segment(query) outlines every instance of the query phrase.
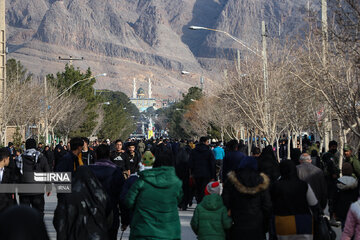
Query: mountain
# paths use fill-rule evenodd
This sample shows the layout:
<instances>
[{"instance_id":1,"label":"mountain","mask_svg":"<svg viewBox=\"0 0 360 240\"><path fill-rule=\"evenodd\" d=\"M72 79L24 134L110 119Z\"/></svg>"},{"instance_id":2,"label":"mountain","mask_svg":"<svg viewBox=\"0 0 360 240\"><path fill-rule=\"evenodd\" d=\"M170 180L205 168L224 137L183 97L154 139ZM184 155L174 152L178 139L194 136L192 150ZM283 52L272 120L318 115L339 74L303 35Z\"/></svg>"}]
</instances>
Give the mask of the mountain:
<instances>
[{"instance_id":1,"label":"mountain","mask_svg":"<svg viewBox=\"0 0 360 240\"><path fill-rule=\"evenodd\" d=\"M145 89L148 77L153 80L154 96L161 98L177 98L191 86L199 85L199 76L205 76L205 85L208 89L221 79L219 72L223 62L232 59L234 51L239 48L243 51L237 43L218 33L207 31L193 31L187 28L192 25L222 29L247 42L254 48L261 46L261 20L265 19L269 27L269 35L283 37L297 32L301 26L305 8L308 0L137 0L25 0L8 0L6 6L7 37L9 50L8 58L15 58L21 61L30 71L39 76L63 70L65 62L58 59L58 57L84 57L84 61L74 61L74 65L81 69L92 68L94 75L104 72L108 73L107 77L98 79L96 87L123 91L130 95L132 91L132 79L136 78ZM180 75L183 70L192 73L186 76Z\"/></svg>"}]
</instances>

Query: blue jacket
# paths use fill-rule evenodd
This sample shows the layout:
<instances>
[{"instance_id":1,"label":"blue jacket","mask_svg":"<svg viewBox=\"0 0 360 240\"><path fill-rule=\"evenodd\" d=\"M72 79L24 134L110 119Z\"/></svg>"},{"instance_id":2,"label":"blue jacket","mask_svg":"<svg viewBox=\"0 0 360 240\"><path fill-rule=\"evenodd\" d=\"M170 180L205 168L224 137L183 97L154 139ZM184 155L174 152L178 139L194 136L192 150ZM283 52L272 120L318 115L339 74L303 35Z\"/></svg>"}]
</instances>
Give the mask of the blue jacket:
<instances>
[{"instance_id":1,"label":"blue jacket","mask_svg":"<svg viewBox=\"0 0 360 240\"><path fill-rule=\"evenodd\" d=\"M215 159L216 160L223 160L225 156L225 152L224 149L219 146L218 146L214 148L213 151Z\"/></svg>"}]
</instances>

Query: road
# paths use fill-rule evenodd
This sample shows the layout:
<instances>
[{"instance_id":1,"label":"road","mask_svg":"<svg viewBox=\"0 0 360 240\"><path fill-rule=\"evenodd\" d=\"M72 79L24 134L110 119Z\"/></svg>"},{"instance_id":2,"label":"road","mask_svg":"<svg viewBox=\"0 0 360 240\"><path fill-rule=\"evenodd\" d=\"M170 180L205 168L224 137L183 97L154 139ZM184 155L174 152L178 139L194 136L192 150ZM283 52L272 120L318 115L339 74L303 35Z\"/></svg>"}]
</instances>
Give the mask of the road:
<instances>
[{"instance_id":1,"label":"road","mask_svg":"<svg viewBox=\"0 0 360 240\"><path fill-rule=\"evenodd\" d=\"M56 207L57 201L57 197L53 195L49 197L45 197L45 221L50 238L50 239L55 240L56 238L56 233L52 223L54 211ZM197 238L196 237L192 231L190 226L190 222L194 211L194 204L193 207L188 209L187 211L181 211L179 212L181 223L182 240L194 240ZM340 228L334 228L335 231L337 235L337 240L340 240L341 234ZM125 230L122 240L128 240L129 234L129 230ZM121 233L120 231L117 238L120 239Z\"/></svg>"},{"instance_id":2,"label":"road","mask_svg":"<svg viewBox=\"0 0 360 240\"><path fill-rule=\"evenodd\" d=\"M56 240L56 232L52 224L54 211L56 207L57 203L57 198L53 195L49 197L45 197L45 221L49 235L51 240ZM189 211L181 211L179 212L180 216L182 231L182 239L191 240L195 240L196 238L190 227L190 222L193 214L194 208L191 208L187 210ZM124 240L128 240L129 234L129 230L128 230L126 231L125 231L122 239ZM121 233L120 231L117 238L120 239Z\"/></svg>"}]
</instances>

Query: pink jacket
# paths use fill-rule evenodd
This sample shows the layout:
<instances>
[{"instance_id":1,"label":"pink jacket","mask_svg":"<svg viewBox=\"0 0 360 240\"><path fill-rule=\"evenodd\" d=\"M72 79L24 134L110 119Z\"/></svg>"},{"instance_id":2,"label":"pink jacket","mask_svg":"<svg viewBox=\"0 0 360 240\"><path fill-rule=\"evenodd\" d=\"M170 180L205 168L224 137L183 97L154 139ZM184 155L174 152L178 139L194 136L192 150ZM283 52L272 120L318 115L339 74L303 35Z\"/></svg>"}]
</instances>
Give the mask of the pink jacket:
<instances>
[{"instance_id":1,"label":"pink jacket","mask_svg":"<svg viewBox=\"0 0 360 240\"><path fill-rule=\"evenodd\" d=\"M354 240L360 240L360 197L358 201L353 203L350 208L347 217L343 234L342 235L341 240L351 240L354 235Z\"/></svg>"}]
</instances>

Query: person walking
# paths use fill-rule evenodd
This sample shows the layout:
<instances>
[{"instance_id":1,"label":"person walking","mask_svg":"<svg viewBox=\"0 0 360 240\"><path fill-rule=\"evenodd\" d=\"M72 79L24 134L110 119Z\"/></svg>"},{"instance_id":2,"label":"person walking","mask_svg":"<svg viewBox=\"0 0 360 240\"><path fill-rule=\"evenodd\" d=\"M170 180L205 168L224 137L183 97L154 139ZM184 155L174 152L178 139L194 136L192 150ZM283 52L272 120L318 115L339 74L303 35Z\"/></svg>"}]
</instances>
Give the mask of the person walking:
<instances>
[{"instance_id":1,"label":"person walking","mask_svg":"<svg viewBox=\"0 0 360 240\"><path fill-rule=\"evenodd\" d=\"M337 148L338 146L336 141L330 141L329 144L329 151L323 155L322 159L324 166L324 170L325 178L327 183L328 199L328 209L330 216L330 223L335 226L339 226L335 219L334 216L334 211L333 200L335 195L336 189L337 180L340 176L340 171L338 166L339 160L337 156Z\"/></svg>"},{"instance_id":2,"label":"person walking","mask_svg":"<svg viewBox=\"0 0 360 240\"><path fill-rule=\"evenodd\" d=\"M296 239L313 240L313 218L310 210L310 206L316 217L319 213L318 208L318 202L314 193L310 185L298 178L296 167L294 162L290 160L285 160L280 163L280 170L281 178L272 185L271 192L271 197L273 205L273 215L274 213L273 223L274 231L279 239L289 240L292 239Z\"/></svg>"},{"instance_id":3,"label":"person walking","mask_svg":"<svg viewBox=\"0 0 360 240\"><path fill-rule=\"evenodd\" d=\"M225 156L225 152L223 148L220 146L220 142L217 142L216 145L216 147L212 150L214 154L216 165L216 178L218 179L222 179L221 174L222 172L223 160Z\"/></svg>"},{"instance_id":4,"label":"person walking","mask_svg":"<svg viewBox=\"0 0 360 240\"><path fill-rule=\"evenodd\" d=\"M231 171L237 170L240 163L246 156L244 153L240 152L238 147L239 147L238 141L235 139L233 139L226 144L226 149L225 156L223 162L222 182L225 183L227 179L227 174Z\"/></svg>"},{"instance_id":5,"label":"person walking","mask_svg":"<svg viewBox=\"0 0 360 240\"><path fill-rule=\"evenodd\" d=\"M258 159L257 157L258 164L258 168L259 172L262 172L267 175L270 179L271 183L274 183L279 177L280 176L279 163L275 157L273 149L271 145L267 145L263 150Z\"/></svg>"},{"instance_id":6,"label":"person walking","mask_svg":"<svg viewBox=\"0 0 360 240\"><path fill-rule=\"evenodd\" d=\"M141 162L141 156L137 150L136 152L136 144L133 142L131 142L127 144L127 156L129 163L130 174L131 174L135 173L138 166Z\"/></svg>"},{"instance_id":7,"label":"person walking","mask_svg":"<svg viewBox=\"0 0 360 240\"><path fill-rule=\"evenodd\" d=\"M36 143L35 139L27 139L25 145L26 151L18 158L16 160L16 165L17 165L20 182L24 184L30 183L34 183L34 173L51 172L46 158L43 154L36 150ZM42 216L44 216L44 208L45 202L43 193L19 193L20 204L28 206L33 208L39 211ZM51 187L47 183L46 188L47 196L50 196Z\"/></svg>"},{"instance_id":8,"label":"person walking","mask_svg":"<svg viewBox=\"0 0 360 240\"><path fill-rule=\"evenodd\" d=\"M220 195L221 193L221 185L217 182L210 182L205 189L206 195L203 200L196 208L193 216L191 220L191 227L194 232L197 236L197 240L225 240L225 231L231 227L232 223L232 219L228 216L228 212L226 208Z\"/></svg>"},{"instance_id":9,"label":"person walking","mask_svg":"<svg viewBox=\"0 0 360 240\"><path fill-rule=\"evenodd\" d=\"M189 204L192 200L192 198L190 192L190 183L189 185L190 178L189 161L191 150L191 146L187 145L182 148L181 148L176 156L176 160L175 164L176 174L182 182L183 197L179 205L179 208L184 211L187 210L188 203Z\"/></svg>"},{"instance_id":10,"label":"person walking","mask_svg":"<svg viewBox=\"0 0 360 240\"><path fill-rule=\"evenodd\" d=\"M11 176L12 172L10 168L8 168L8 167L10 160L10 155L11 157L10 151L6 148L0 148L0 184L9 184L13 183L12 179L14 178ZM16 201L14 195L10 193L0 193L0 213L2 212L11 206L16 204Z\"/></svg>"},{"instance_id":11,"label":"person walking","mask_svg":"<svg viewBox=\"0 0 360 240\"><path fill-rule=\"evenodd\" d=\"M84 165L87 165L94 164L96 160L96 156L94 151L89 147L89 139L85 137L82 138L82 139L84 143L82 151L80 156Z\"/></svg>"},{"instance_id":12,"label":"person walking","mask_svg":"<svg viewBox=\"0 0 360 240\"><path fill-rule=\"evenodd\" d=\"M113 212L113 222L111 226L108 231L109 240L116 240L118 231L120 225L119 212L119 208L121 203L120 198L121 191L124 184L125 180L122 169L110 160L110 146L103 144L98 147L96 151L97 159L94 165L89 165L90 169L94 174L100 182L103 188L108 193L109 199L111 203L111 207Z\"/></svg>"},{"instance_id":13,"label":"person walking","mask_svg":"<svg viewBox=\"0 0 360 240\"><path fill-rule=\"evenodd\" d=\"M56 208L54 214L53 224L57 234L57 240L76 240L83 239L92 240L109 239L109 229L112 224L112 204L106 191L103 186L88 166L79 166L73 176L71 185L72 189L71 194L63 194L63 195Z\"/></svg>"},{"instance_id":14,"label":"person walking","mask_svg":"<svg viewBox=\"0 0 360 240\"><path fill-rule=\"evenodd\" d=\"M325 177L322 170L312 164L312 160L311 156L307 153L303 153L300 157L300 165L297 166L297 172L299 179L308 183L311 187L315 195L318 200L322 210L326 209L327 203L327 187Z\"/></svg>"},{"instance_id":15,"label":"person walking","mask_svg":"<svg viewBox=\"0 0 360 240\"><path fill-rule=\"evenodd\" d=\"M350 208L348 212L344 229L343 233L341 237L341 240L360 240L360 190L359 192L359 197L357 201L351 204Z\"/></svg>"},{"instance_id":16,"label":"person walking","mask_svg":"<svg viewBox=\"0 0 360 240\"><path fill-rule=\"evenodd\" d=\"M347 162L351 164L354 171L354 173L359 180L360 177L360 162L358 158L355 154L354 155L350 146L346 145L344 148L344 162Z\"/></svg>"},{"instance_id":17,"label":"person walking","mask_svg":"<svg viewBox=\"0 0 360 240\"><path fill-rule=\"evenodd\" d=\"M254 157L245 157L241 162L237 171L231 171L228 175L228 180L225 184L222 196L225 204L230 213L234 223L229 232L229 239L232 240L244 239L261 240L265 239L265 235L268 231L268 227L270 220L271 206L272 206L269 192L270 180L268 176L263 173L258 174L257 163Z\"/></svg>"},{"instance_id":18,"label":"person walking","mask_svg":"<svg viewBox=\"0 0 360 240\"><path fill-rule=\"evenodd\" d=\"M55 171L58 172L69 172L74 173L80 166L84 165L84 164L81 157L81 153L83 148L84 142L81 138L77 137L70 139L70 151L66 152L66 153L59 161L56 166Z\"/></svg>"},{"instance_id":19,"label":"person walking","mask_svg":"<svg viewBox=\"0 0 360 240\"><path fill-rule=\"evenodd\" d=\"M139 178L132 186L126 195L125 204L126 207L132 210L133 214L130 226L130 240L155 239L181 239L181 229L178 210L177 207L182 197L181 182L176 176L172 157L166 154L161 154L159 155L155 155L156 159L153 168L139 173Z\"/></svg>"},{"instance_id":20,"label":"person walking","mask_svg":"<svg viewBox=\"0 0 360 240\"><path fill-rule=\"evenodd\" d=\"M200 143L196 145L195 149L191 151L189 160L190 172L193 177L195 181L196 193L196 198L197 204L201 202L204 196L204 190L206 186L211 180L216 178L215 161L214 155L209 147L209 139L206 137L200 137Z\"/></svg>"},{"instance_id":21,"label":"person walking","mask_svg":"<svg viewBox=\"0 0 360 240\"><path fill-rule=\"evenodd\" d=\"M337 184L337 189L334 198L333 202L334 206L335 219L341 222L342 229L344 229L347 214L351 204L357 200L359 196L358 193L358 181L353 175L353 169L351 163L345 162L342 167L342 174L343 176L338 179Z\"/></svg>"},{"instance_id":22,"label":"person walking","mask_svg":"<svg viewBox=\"0 0 360 240\"><path fill-rule=\"evenodd\" d=\"M130 160L128 155L127 155L123 149L123 144L122 140L119 139L115 141L115 151L112 151L110 154L110 160L123 170L124 176L125 174L128 178L130 175Z\"/></svg>"}]
</instances>

